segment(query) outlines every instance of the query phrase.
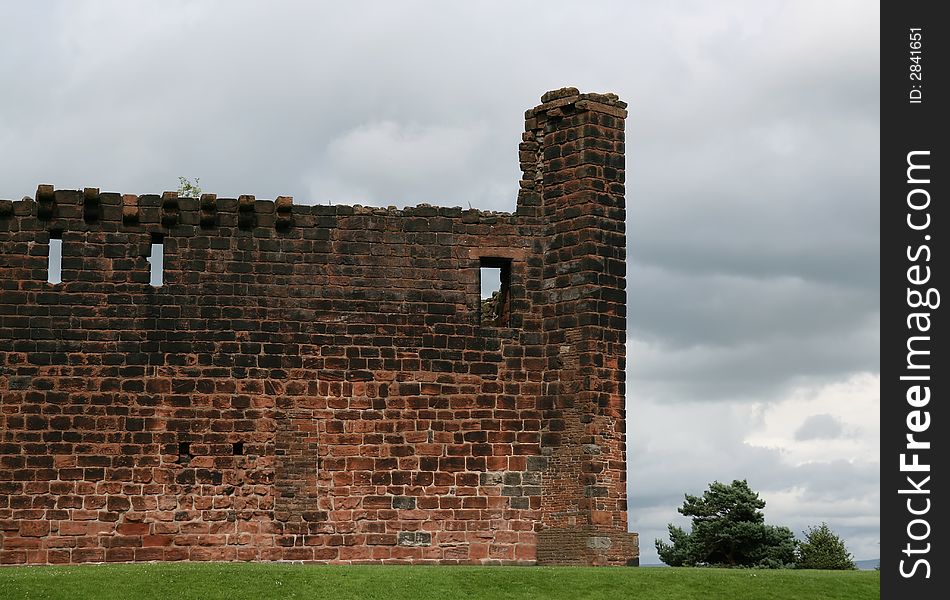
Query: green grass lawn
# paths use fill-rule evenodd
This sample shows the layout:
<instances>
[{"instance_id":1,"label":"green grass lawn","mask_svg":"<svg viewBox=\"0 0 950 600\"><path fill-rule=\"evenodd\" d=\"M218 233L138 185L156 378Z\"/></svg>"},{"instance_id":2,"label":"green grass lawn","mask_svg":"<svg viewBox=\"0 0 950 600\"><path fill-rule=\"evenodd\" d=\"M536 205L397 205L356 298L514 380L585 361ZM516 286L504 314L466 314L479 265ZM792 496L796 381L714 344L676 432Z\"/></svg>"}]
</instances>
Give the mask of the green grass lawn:
<instances>
[{"instance_id":1,"label":"green grass lawn","mask_svg":"<svg viewBox=\"0 0 950 600\"><path fill-rule=\"evenodd\" d=\"M651 599L670 600L722 598L732 600L808 599L813 600L880 598L878 571L825 571L634 568L386 566L312 566L285 564L168 563L164 564L121 564L57 567L0 567L0 599L46 599L108 598L136 600L157 599L256 599L272 598L416 600L461 598L467 600L513 598L522 599Z\"/></svg>"}]
</instances>

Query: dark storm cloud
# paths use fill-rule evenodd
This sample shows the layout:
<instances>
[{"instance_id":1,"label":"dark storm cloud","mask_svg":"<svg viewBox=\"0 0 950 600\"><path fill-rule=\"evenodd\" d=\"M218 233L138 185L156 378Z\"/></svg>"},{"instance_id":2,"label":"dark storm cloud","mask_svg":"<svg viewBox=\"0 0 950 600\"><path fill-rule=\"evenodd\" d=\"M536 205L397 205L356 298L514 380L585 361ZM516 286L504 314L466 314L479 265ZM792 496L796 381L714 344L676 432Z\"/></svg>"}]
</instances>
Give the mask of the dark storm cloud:
<instances>
[{"instance_id":1,"label":"dark storm cloud","mask_svg":"<svg viewBox=\"0 0 950 600\"><path fill-rule=\"evenodd\" d=\"M642 532L645 562L655 562L651 536L673 519L684 492L699 493L712 479L748 478L756 489L798 490L799 513L779 513L803 528L817 518L852 510L842 532L870 559L876 535L875 467L835 459L813 466L789 463L781 451L742 443L757 424L748 415L753 403L779 402L804 383L842 381L857 372L878 372L878 52L878 7L871 2L748 2L342 3L171 2L3 3L0 8L0 198L31 196L39 183L137 193L176 189L179 176L200 177L203 189L223 196L293 194L297 203L436 204L512 211L518 188L517 150L525 111L547 90L571 84L585 91L614 91L629 103L627 157L629 341L628 374L632 522Z\"/></svg>"},{"instance_id":2,"label":"dark storm cloud","mask_svg":"<svg viewBox=\"0 0 950 600\"><path fill-rule=\"evenodd\" d=\"M671 404L681 400L731 400L770 401L794 386L817 381L827 382L838 379L845 373L866 371L876 364L879 341L876 315L861 327L838 333L806 332L797 336L789 334L762 339L748 338L731 344L701 343L686 346L660 341L656 343L643 343L636 341L628 345L628 393L635 397L662 398ZM671 327L678 323L673 319Z\"/></svg>"},{"instance_id":3,"label":"dark storm cloud","mask_svg":"<svg viewBox=\"0 0 950 600\"><path fill-rule=\"evenodd\" d=\"M685 273L635 264L627 270L632 287L628 299L632 332L639 338L647 340L659 339L676 347L687 346L698 343L721 345L733 345L744 340L753 341L779 340L788 337L836 335L866 327L878 309L876 297L859 288L844 285L810 281L795 277L778 275L768 276Z\"/></svg>"}]
</instances>

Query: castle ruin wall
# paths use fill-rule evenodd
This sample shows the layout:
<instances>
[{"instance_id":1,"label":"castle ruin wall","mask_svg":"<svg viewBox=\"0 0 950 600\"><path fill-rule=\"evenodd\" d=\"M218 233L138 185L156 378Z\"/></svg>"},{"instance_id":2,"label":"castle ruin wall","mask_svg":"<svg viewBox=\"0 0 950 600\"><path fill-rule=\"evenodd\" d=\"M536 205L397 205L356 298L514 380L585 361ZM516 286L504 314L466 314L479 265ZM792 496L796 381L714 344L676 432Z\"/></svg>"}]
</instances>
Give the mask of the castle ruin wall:
<instances>
[{"instance_id":1,"label":"castle ruin wall","mask_svg":"<svg viewBox=\"0 0 950 600\"><path fill-rule=\"evenodd\" d=\"M421 205L404 209L294 204L291 198L180 198L174 193L138 196L40 186L34 198L0 202L0 564L135 561L273 560L348 563L625 564L638 560L637 536L627 532L624 390L625 322L624 104L613 95L584 94L569 88L546 93L540 106L528 111L519 154L523 176L514 214ZM498 268L503 283L490 308L481 298L480 273L484 267ZM62 240L61 283L48 283L50 240ZM151 285L149 257L155 245L163 254L162 285Z\"/></svg>"}]
</instances>

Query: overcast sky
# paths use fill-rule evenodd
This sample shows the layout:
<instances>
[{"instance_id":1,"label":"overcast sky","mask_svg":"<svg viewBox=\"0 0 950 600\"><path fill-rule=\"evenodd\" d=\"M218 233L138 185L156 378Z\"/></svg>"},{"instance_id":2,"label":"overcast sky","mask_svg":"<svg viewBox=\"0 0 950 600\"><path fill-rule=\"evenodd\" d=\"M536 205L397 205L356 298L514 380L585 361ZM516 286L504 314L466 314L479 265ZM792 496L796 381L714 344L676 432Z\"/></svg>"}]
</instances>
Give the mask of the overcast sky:
<instances>
[{"instance_id":1,"label":"overcast sky","mask_svg":"<svg viewBox=\"0 0 950 600\"><path fill-rule=\"evenodd\" d=\"M547 90L572 85L584 91L615 92L630 105L627 132L628 281L628 461L632 529L640 532L643 563L658 562L653 544L671 522L686 523L676 512L685 492L700 494L710 481L746 478L767 502L766 520L797 532L826 520L859 559L879 557L879 187L879 14L876 2L469 2L16 2L0 1L0 199L32 195L39 183L137 194L178 189L178 176L199 177L202 189L222 195L294 196L297 203L412 205L422 203L513 211L519 176L517 153L525 111Z\"/></svg>"}]
</instances>

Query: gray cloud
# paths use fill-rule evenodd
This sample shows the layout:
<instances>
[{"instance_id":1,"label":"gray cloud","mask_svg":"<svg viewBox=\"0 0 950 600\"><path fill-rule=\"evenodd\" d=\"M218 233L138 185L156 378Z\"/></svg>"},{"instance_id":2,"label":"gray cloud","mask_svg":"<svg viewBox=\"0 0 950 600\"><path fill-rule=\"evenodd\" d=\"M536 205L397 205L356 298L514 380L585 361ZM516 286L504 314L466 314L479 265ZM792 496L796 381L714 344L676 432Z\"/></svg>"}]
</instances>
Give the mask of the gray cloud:
<instances>
[{"instance_id":1,"label":"gray cloud","mask_svg":"<svg viewBox=\"0 0 950 600\"><path fill-rule=\"evenodd\" d=\"M671 403L683 400L732 400L765 401L778 397L793 386L839 379L850 373L876 369L879 343L878 316L876 312L851 329L837 332L805 331L798 335L776 333L773 338L764 333L762 338L748 337L727 344L715 339L693 341L688 344L676 344L674 340L651 337L644 341L633 338L633 343L628 345L628 394L649 398L661 398ZM707 328L717 328L717 323L706 323ZM671 329L677 326L677 322L671 318Z\"/></svg>"},{"instance_id":2,"label":"gray cloud","mask_svg":"<svg viewBox=\"0 0 950 600\"><path fill-rule=\"evenodd\" d=\"M823 414L809 416L796 431L794 435L796 440L806 440L834 438L839 437L843 432L843 428L839 420L831 415Z\"/></svg>"}]
</instances>

